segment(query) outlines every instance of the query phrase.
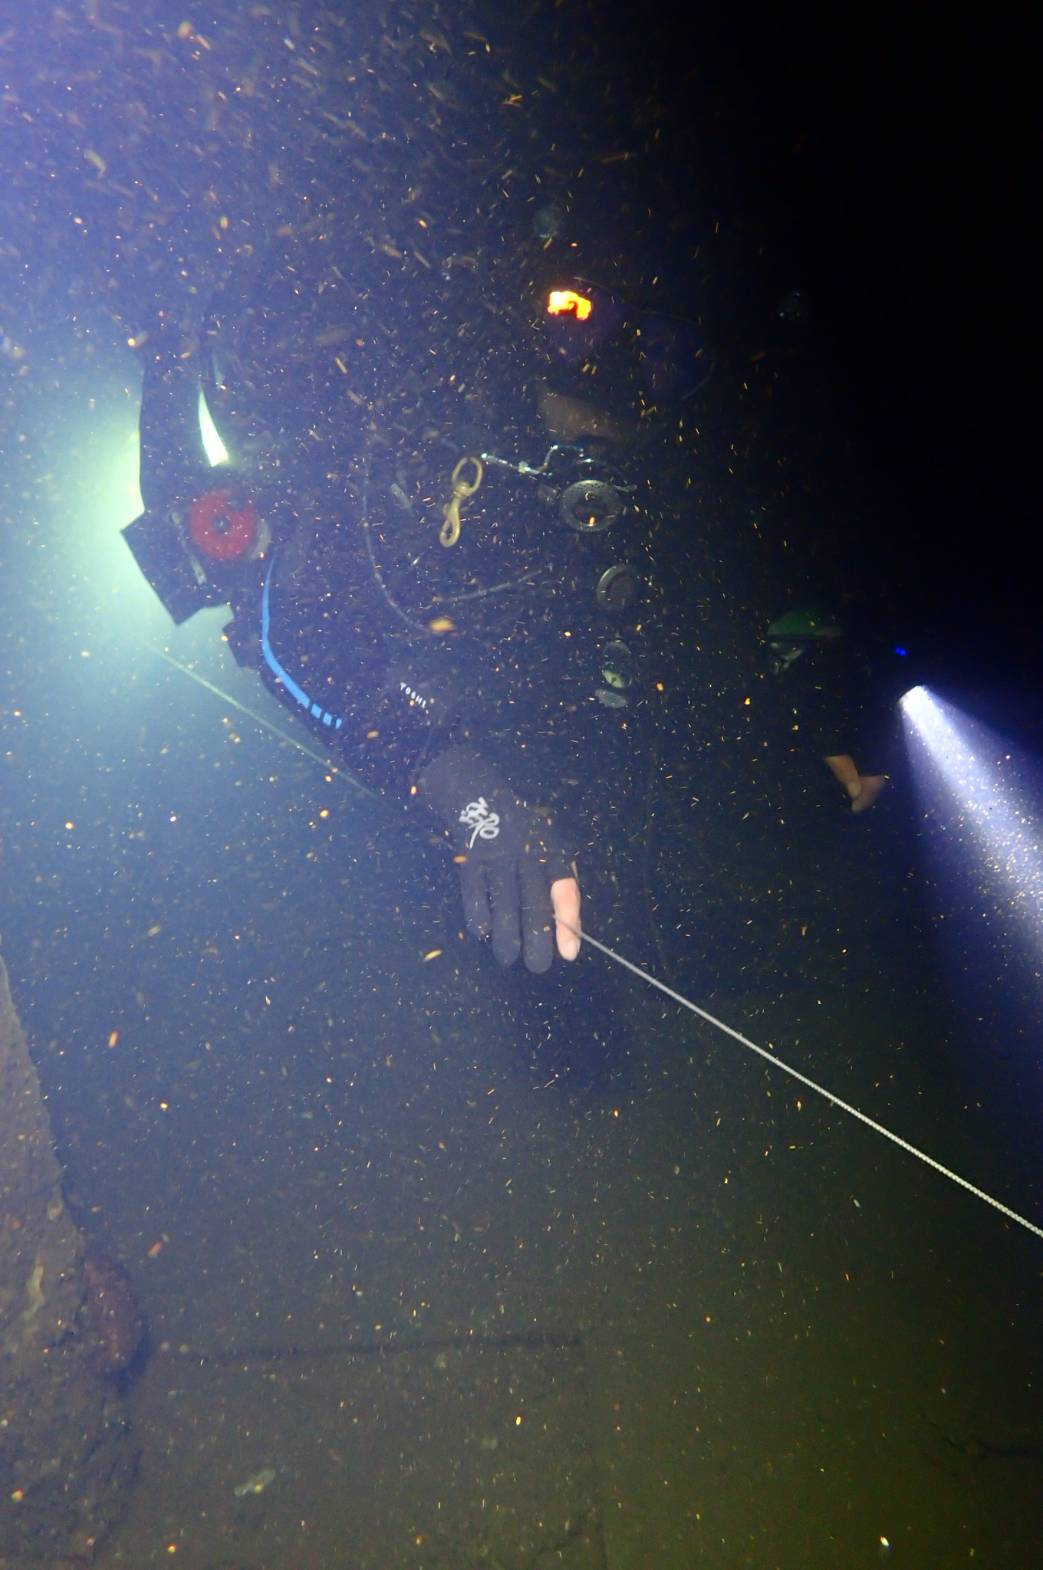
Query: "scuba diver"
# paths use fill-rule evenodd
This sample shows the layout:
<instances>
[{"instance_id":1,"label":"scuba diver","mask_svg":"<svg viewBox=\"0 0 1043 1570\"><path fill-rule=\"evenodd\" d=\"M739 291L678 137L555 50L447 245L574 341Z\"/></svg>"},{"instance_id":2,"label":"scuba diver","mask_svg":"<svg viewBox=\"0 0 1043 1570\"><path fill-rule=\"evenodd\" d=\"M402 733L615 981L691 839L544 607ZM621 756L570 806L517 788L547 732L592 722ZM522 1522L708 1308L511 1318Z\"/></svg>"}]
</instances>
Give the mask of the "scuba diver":
<instances>
[{"instance_id":1,"label":"scuba diver","mask_svg":"<svg viewBox=\"0 0 1043 1570\"><path fill-rule=\"evenodd\" d=\"M806 607L788 611L771 622L766 635L769 670L776 680L790 733L797 733L803 746L822 759L849 798L851 813L860 814L875 805L890 778L880 765L884 745L872 717L875 681L864 656L857 652L837 619L819 609Z\"/></svg>"},{"instance_id":2,"label":"scuba diver","mask_svg":"<svg viewBox=\"0 0 1043 1570\"><path fill-rule=\"evenodd\" d=\"M503 310L475 257L451 257L438 269L391 246L353 247L350 265L322 235L305 258L288 252L266 273L258 292L227 290L194 333L167 317L147 336L140 422L143 514L123 531L135 558L176 624L206 605L230 605L226 637L232 651L370 789L440 823L459 873L467 928L506 966L520 957L533 973L580 952L580 893L576 858L611 841L622 794L633 777L649 679L640 662L658 603L651 554L656 495L639 451L659 409L704 382L709 365L698 329L581 278L535 275L519 309ZM230 458L211 466L200 435L201 395Z\"/></svg>"}]
</instances>

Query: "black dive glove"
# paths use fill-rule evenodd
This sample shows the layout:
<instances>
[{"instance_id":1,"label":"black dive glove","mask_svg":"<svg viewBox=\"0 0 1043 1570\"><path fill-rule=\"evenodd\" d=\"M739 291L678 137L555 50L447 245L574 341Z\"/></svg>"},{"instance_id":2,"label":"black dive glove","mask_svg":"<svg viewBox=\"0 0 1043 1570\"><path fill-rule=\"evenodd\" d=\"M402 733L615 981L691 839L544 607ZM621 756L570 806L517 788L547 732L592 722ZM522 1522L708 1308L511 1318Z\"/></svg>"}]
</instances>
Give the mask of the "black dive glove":
<instances>
[{"instance_id":1,"label":"black dive glove","mask_svg":"<svg viewBox=\"0 0 1043 1570\"><path fill-rule=\"evenodd\" d=\"M555 927L550 890L556 880L575 876L567 852L549 822L519 799L499 773L477 753L453 746L426 767L418 779L419 793L446 826L459 868L466 927L478 939L492 938L493 953L499 964L512 964L521 952L530 972L546 972L553 960Z\"/></svg>"}]
</instances>

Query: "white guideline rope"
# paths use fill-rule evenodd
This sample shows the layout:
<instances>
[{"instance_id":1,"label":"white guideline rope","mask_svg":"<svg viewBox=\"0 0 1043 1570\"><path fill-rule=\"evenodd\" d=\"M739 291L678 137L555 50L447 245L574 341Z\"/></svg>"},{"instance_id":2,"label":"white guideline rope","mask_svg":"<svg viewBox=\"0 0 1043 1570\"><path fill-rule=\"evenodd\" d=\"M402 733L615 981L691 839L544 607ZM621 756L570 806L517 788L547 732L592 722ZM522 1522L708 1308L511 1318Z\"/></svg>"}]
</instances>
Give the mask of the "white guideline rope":
<instances>
[{"instance_id":1,"label":"white guideline rope","mask_svg":"<svg viewBox=\"0 0 1043 1570\"><path fill-rule=\"evenodd\" d=\"M951 1181L1038 1237L1043 1238L1043 1228L1020 1214L869 1116L725 1023L642 968L595 938L586 930L580 932L565 922L559 922L577 936L663 994L788 1075Z\"/></svg>"},{"instance_id":2,"label":"white guideline rope","mask_svg":"<svg viewBox=\"0 0 1043 1570\"><path fill-rule=\"evenodd\" d=\"M277 737L283 742L322 766L325 772L338 778L349 788L363 795L376 799L376 793L371 791L349 772L332 762L328 757L308 745L261 714L250 708L200 674L159 647L147 645L151 651L170 665Z\"/></svg>"},{"instance_id":3,"label":"white guideline rope","mask_svg":"<svg viewBox=\"0 0 1043 1570\"><path fill-rule=\"evenodd\" d=\"M561 925L682 1007L688 1010L868 1127L1030 1232L1043 1239L1043 1228L1018 1213L912 1144L731 1027L589 933L559 920ZM316 762L350 788L368 796L375 796L347 771L339 768L328 759L209 681L162 649L153 647L153 651L175 668Z\"/></svg>"}]
</instances>

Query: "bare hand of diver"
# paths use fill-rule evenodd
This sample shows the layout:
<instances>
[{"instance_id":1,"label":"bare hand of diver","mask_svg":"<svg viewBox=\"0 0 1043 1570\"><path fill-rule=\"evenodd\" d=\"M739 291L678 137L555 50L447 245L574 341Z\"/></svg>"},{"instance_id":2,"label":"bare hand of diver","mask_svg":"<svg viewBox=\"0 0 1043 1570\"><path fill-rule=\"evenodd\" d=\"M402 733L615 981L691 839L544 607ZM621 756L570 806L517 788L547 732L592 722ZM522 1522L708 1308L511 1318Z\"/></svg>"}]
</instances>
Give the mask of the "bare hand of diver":
<instances>
[{"instance_id":1,"label":"bare hand of diver","mask_svg":"<svg viewBox=\"0 0 1043 1570\"><path fill-rule=\"evenodd\" d=\"M888 776L883 774L861 776L861 786L858 796L852 799L851 811L856 814L866 811L874 804L888 782Z\"/></svg>"},{"instance_id":2,"label":"bare hand of diver","mask_svg":"<svg viewBox=\"0 0 1043 1570\"><path fill-rule=\"evenodd\" d=\"M556 928L557 949L562 958L569 961L575 960L580 950L580 939L577 935L580 929L580 891L578 881L573 877L555 879L551 886L550 892Z\"/></svg>"},{"instance_id":3,"label":"bare hand of diver","mask_svg":"<svg viewBox=\"0 0 1043 1570\"><path fill-rule=\"evenodd\" d=\"M824 760L836 779L845 789L851 801L851 811L856 814L869 810L877 800L889 780L886 774L861 775L851 755L843 754L827 756Z\"/></svg>"}]
</instances>

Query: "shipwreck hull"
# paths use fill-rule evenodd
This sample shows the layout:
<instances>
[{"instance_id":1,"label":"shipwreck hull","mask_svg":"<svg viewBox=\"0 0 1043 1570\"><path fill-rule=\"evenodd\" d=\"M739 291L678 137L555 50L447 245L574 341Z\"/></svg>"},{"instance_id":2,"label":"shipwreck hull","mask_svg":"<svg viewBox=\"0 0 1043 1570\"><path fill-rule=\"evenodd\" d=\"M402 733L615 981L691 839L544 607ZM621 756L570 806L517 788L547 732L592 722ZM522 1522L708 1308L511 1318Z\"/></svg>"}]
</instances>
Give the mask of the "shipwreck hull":
<instances>
[{"instance_id":1,"label":"shipwreck hull","mask_svg":"<svg viewBox=\"0 0 1043 1570\"><path fill-rule=\"evenodd\" d=\"M6 970L0 959L0 1570L60 1570L69 1565L89 1565L97 1548L124 1513L136 1466L136 1454L113 1375L135 1324L126 1282L116 1266L99 1284L99 1266L63 1202L59 1163L39 1082L11 997Z\"/></svg>"}]
</instances>

